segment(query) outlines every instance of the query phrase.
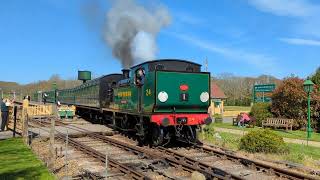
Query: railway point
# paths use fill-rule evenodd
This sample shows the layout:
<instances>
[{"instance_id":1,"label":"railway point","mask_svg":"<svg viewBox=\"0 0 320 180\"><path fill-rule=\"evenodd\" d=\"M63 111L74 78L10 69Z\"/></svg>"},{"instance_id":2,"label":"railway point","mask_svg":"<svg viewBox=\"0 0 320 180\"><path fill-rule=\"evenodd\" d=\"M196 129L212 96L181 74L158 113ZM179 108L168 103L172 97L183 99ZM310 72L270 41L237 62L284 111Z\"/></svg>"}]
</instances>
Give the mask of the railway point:
<instances>
[{"instance_id":1,"label":"railway point","mask_svg":"<svg viewBox=\"0 0 320 180\"><path fill-rule=\"evenodd\" d=\"M278 1L274 0L222 1L144 1L140 0L96 1L45 1L24 3L13 0L9 2L1 2L0 21L2 27L0 31L0 57L1 61L0 90L0 180L22 179L49 180L95 180L99 179L132 180L174 179L185 180L229 179L259 180L282 179L320 179L320 65L317 60L320 44L320 25L317 21L320 11L320 2L309 0Z\"/></svg>"}]
</instances>

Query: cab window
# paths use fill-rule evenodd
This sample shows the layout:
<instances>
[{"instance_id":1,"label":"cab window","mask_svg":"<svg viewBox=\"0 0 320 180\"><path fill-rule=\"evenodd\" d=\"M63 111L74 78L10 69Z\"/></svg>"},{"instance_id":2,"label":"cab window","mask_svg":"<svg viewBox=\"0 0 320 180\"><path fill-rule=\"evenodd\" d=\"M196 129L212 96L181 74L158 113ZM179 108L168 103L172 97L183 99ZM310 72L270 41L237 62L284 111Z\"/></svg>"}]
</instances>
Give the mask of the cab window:
<instances>
[{"instance_id":1,"label":"cab window","mask_svg":"<svg viewBox=\"0 0 320 180\"><path fill-rule=\"evenodd\" d=\"M135 72L135 84L138 86L142 86L144 84L145 74L145 70L142 68L138 68Z\"/></svg>"}]
</instances>

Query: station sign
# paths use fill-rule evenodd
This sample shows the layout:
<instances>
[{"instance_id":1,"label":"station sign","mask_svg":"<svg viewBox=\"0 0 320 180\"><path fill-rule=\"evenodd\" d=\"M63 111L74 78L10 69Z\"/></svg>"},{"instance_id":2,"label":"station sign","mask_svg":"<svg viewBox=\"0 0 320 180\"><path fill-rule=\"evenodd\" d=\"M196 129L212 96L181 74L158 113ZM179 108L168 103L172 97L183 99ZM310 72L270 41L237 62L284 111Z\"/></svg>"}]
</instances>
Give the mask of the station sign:
<instances>
[{"instance_id":1,"label":"station sign","mask_svg":"<svg viewBox=\"0 0 320 180\"><path fill-rule=\"evenodd\" d=\"M272 92L275 90L276 86L275 84L258 84L253 86L253 103L260 102L271 102L272 99L271 98Z\"/></svg>"}]
</instances>

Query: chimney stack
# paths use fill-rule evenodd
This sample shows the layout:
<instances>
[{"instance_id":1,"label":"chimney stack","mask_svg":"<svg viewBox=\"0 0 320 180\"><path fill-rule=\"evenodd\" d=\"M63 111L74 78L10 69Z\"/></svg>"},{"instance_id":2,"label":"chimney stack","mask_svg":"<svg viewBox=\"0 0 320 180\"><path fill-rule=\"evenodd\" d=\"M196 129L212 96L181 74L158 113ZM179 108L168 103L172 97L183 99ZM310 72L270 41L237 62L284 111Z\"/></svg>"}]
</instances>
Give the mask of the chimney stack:
<instances>
[{"instance_id":1,"label":"chimney stack","mask_svg":"<svg viewBox=\"0 0 320 180\"><path fill-rule=\"evenodd\" d=\"M123 78L126 79L130 78L129 77L129 74L130 70L128 69L122 69L123 74Z\"/></svg>"}]
</instances>

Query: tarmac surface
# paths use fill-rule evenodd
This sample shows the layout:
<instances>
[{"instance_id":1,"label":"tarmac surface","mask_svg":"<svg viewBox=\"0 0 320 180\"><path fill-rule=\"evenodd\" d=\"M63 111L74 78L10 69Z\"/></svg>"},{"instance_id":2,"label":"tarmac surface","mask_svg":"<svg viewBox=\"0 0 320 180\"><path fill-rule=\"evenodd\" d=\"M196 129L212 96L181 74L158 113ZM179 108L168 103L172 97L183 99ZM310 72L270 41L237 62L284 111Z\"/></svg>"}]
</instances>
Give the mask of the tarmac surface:
<instances>
[{"instance_id":1,"label":"tarmac surface","mask_svg":"<svg viewBox=\"0 0 320 180\"><path fill-rule=\"evenodd\" d=\"M5 140L6 139L14 137L13 136L13 132L11 131L1 131L0 134L0 140ZM20 137L17 133L16 136L16 137Z\"/></svg>"}]
</instances>

